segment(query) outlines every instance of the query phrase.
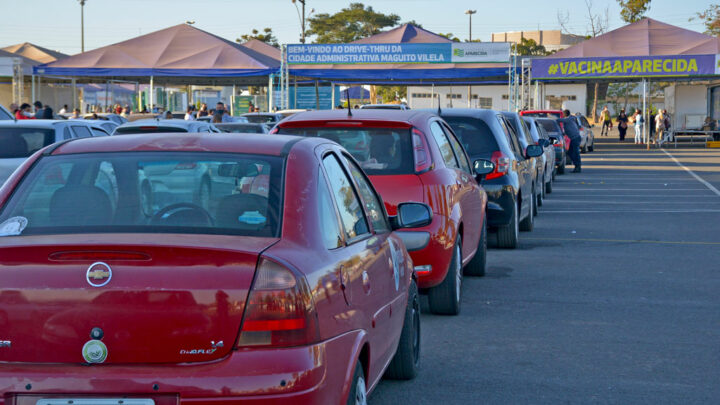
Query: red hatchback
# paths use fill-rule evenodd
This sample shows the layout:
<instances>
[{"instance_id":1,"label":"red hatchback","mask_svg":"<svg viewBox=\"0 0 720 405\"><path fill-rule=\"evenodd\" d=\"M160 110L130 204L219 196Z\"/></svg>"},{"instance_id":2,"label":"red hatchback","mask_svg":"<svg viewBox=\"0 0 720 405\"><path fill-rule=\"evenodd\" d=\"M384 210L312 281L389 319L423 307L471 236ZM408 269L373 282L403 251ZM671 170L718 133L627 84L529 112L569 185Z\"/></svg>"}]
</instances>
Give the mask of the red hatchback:
<instances>
[{"instance_id":1,"label":"red hatchback","mask_svg":"<svg viewBox=\"0 0 720 405\"><path fill-rule=\"evenodd\" d=\"M416 375L420 347L419 304L412 262L394 229L426 226L433 216L428 206L417 203L401 204L398 216L387 217L382 201L355 161L340 147L323 139L245 135L150 134L84 139L53 145L31 156L0 190L0 405L98 404L151 405L194 403L325 403L330 404L361 403L383 375L405 379ZM208 194L197 200L199 188Z\"/></svg>"},{"instance_id":2,"label":"red hatchback","mask_svg":"<svg viewBox=\"0 0 720 405\"><path fill-rule=\"evenodd\" d=\"M439 314L458 314L460 309L463 268L468 275L483 275L485 271L486 251L486 229L485 212L487 197L475 178L477 173L493 165L490 161L481 161L471 164L463 148L448 125L435 114L419 111L355 110L350 114L343 110L299 113L277 124L274 133L326 138L337 142L350 152L368 174L383 198L389 214L394 215L399 203L405 201L425 202L433 209L433 222L423 229L397 233L402 237L413 260L420 288L428 290L430 311Z\"/></svg>"}]
</instances>

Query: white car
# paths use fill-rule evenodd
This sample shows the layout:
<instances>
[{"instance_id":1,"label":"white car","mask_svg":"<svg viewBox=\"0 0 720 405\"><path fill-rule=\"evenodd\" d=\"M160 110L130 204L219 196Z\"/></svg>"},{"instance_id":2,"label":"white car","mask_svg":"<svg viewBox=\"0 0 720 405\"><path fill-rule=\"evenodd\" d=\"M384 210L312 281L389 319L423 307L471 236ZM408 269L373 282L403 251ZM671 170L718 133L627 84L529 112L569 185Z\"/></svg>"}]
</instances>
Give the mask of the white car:
<instances>
[{"instance_id":1,"label":"white car","mask_svg":"<svg viewBox=\"0 0 720 405\"><path fill-rule=\"evenodd\" d=\"M143 119L131 122L128 122L117 127L113 134L118 135L146 133L203 133L218 133L222 132L212 124L204 121L193 121L178 119Z\"/></svg>"},{"instance_id":2,"label":"white car","mask_svg":"<svg viewBox=\"0 0 720 405\"><path fill-rule=\"evenodd\" d=\"M400 110L409 110L410 108L405 104L366 104L360 106L360 109L379 109Z\"/></svg>"},{"instance_id":3,"label":"white car","mask_svg":"<svg viewBox=\"0 0 720 405\"><path fill-rule=\"evenodd\" d=\"M44 147L59 141L75 138L83 138L95 136L108 136L108 132L88 121L80 120L0 120L0 185L31 155Z\"/></svg>"},{"instance_id":4,"label":"white car","mask_svg":"<svg viewBox=\"0 0 720 405\"><path fill-rule=\"evenodd\" d=\"M0 104L0 120L13 120L14 118L11 112L4 107L4 106Z\"/></svg>"}]
</instances>

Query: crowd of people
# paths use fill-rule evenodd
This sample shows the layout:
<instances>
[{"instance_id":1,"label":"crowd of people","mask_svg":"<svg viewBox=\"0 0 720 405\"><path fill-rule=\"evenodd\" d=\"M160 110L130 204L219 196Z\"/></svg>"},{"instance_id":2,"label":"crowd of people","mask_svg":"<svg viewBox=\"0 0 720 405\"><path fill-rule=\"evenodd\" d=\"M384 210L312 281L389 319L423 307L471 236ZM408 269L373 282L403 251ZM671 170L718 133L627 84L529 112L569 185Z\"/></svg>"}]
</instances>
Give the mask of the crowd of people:
<instances>
[{"instance_id":1,"label":"crowd of people","mask_svg":"<svg viewBox=\"0 0 720 405\"><path fill-rule=\"evenodd\" d=\"M634 144L645 144L645 139L643 133L646 123L649 123L648 128L648 141L652 144L661 143L671 127L671 118L666 109L661 109L656 112L650 109L643 115L640 109L636 109L629 117L623 107L615 119L617 123L619 139L621 142L625 140L628 128L633 126L634 132ZM613 127L613 119L607 106L605 106L600 114L600 119L602 123L601 136L609 136L609 132Z\"/></svg>"}]
</instances>

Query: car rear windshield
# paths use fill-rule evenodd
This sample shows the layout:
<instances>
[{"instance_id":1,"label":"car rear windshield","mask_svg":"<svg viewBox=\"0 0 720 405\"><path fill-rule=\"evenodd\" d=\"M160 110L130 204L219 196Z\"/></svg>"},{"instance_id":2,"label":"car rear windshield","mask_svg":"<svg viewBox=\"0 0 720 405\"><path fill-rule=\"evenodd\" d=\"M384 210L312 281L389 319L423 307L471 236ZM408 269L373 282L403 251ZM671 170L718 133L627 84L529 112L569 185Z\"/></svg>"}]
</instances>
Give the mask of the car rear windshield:
<instances>
[{"instance_id":1,"label":"car rear windshield","mask_svg":"<svg viewBox=\"0 0 720 405\"><path fill-rule=\"evenodd\" d=\"M333 128L280 128L278 133L283 134L311 137L320 137L335 141L351 153L368 175L386 175L413 174L415 169L410 129L404 128Z\"/></svg>"},{"instance_id":2,"label":"car rear windshield","mask_svg":"<svg viewBox=\"0 0 720 405\"><path fill-rule=\"evenodd\" d=\"M242 117L247 119L250 123L273 123L277 122L276 117L272 115L243 115Z\"/></svg>"},{"instance_id":3,"label":"car rear windshield","mask_svg":"<svg viewBox=\"0 0 720 405\"><path fill-rule=\"evenodd\" d=\"M23 158L28 157L38 150L55 142L55 129L49 128L13 127L15 128L0 128L0 158Z\"/></svg>"},{"instance_id":4,"label":"car rear windshield","mask_svg":"<svg viewBox=\"0 0 720 405\"><path fill-rule=\"evenodd\" d=\"M523 112L522 115L527 117L548 118L561 118L561 113L545 112Z\"/></svg>"},{"instance_id":5,"label":"car rear windshield","mask_svg":"<svg viewBox=\"0 0 720 405\"><path fill-rule=\"evenodd\" d=\"M145 126L119 127L115 130L115 134L132 134L155 133L179 133L188 132L188 130L184 128L168 126L160 126L149 125Z\"/></svg>"},{"instance_id":6,"label":"car rear windshield","mask_svg":"<svg viewBox=\"0 0 720 405\"><path fill-rule=\"evenodd\" d=\"M488 155L495 151L499 151L499 146L491 129L483 120L475 118L457 117L442 117L451 127L462 143L466 151L469 156Z\"/></svg>"},{"instance_id":7,"label":"car rear windshield","mask_svg":"<svg viewBox=\"0 0 720 405\"><path fill-rule=\"evenodd\" d=\"M217 128L224 132L233 133L265 133L260 125L255 125L251 124L247 125L239 124L230 124L228 125L216 124Z\"/></svg>"},{"instance_id":8,"label":"car rear windshield","mask_svg":"<svg viewBox=\"0 0 720 405\"><path fill-rule=\"evenodd\" d=\"M199 152L119 152L46 156L41 158L26 176L0 213L0 230L7 229L7 223L27 222L22 234L109 233L160 233L219 234L272 237L278 235L281 215L283 158L271 156Z\"/></svg>"},{"instance_id":9,"label":"car rear windshield","mask_svg":"<svg viewBox=\"0 0 720 405\"><path fill-rule=\"evenodd\" d=\"M538 120L538 121L546 131L546 132L551 133L560 133L561 131L560 127L559 126L556 121L550 120Z\"/></svg>"}]
</instances>

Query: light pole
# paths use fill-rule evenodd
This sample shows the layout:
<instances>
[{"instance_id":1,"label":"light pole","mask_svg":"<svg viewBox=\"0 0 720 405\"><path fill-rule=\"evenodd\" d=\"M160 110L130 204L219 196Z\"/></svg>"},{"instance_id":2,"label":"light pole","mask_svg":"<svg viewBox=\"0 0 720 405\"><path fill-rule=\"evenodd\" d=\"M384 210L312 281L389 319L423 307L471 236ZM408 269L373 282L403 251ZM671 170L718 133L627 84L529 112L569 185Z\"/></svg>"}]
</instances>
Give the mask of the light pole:
<instances>
[{"instance_id":1,"label":"light pole","mask_svg":"<svg viewBox=\"0 0 720 405\"><path fill-rule=\"evenodd\" d=\"M84 52L84 6L86 2L86 0L78 0L81 6L81 52Z\"/></svg>"},{"instance_id":2,"label":"light pole","mask_svg":"<svg viewBox=\"0 0 720 405\"><path fill-rule=\"evenodd\" d=\"M474 10L466 10L465 12L469 17L469 35L468 42L472 42L472 15L476 13L478 11ZM472 87L470 84L468 87L468 99L467 104L469 108L472 107Z\"/></svg>"},{"instance_id":3,"label":"light pole","mask_svg":"<svg viewBox=\"0 0 720 405\"><path fill-rule=\"evenodd\" d=\"M306 40L305 35L305 29L306 25L305 23L306 17L305 10L306 0L291 0L294 5L295 5L301 25L301 43L305 44ZM298 2L301 3L302 10L301 12L297 5ZM311 9L310 14L314 13L314 9Z\"/></svg>"}]
</instances>

